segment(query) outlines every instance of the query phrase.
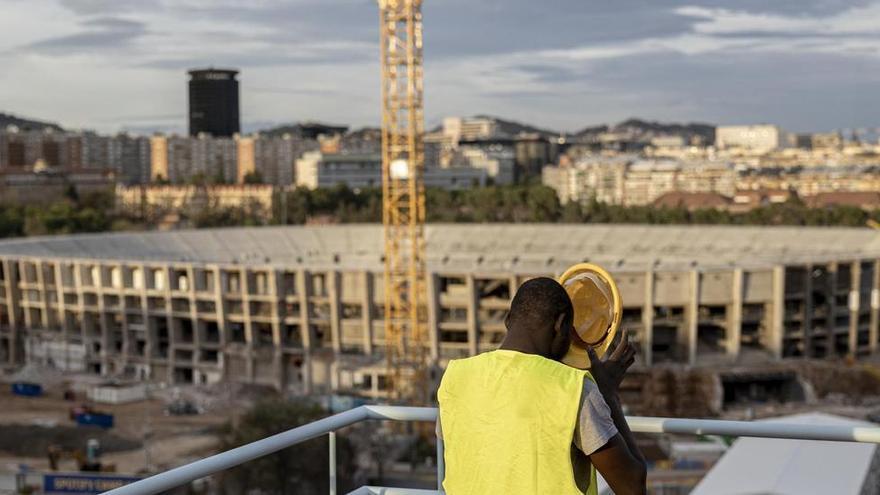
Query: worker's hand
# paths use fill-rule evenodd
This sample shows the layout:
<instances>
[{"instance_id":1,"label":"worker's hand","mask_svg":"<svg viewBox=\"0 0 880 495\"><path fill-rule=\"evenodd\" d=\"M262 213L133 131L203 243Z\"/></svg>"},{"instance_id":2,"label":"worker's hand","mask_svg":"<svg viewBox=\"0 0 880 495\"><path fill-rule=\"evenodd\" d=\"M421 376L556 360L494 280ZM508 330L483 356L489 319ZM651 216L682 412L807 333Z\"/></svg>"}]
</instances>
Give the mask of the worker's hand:
<instances>
[{"instance_id":1,"label":"worker's hand","mask_svg":"<svg viewBox=\"0 0 880 495\"><path fill-rule=\"evenodd\" d=\"M619 343L609 357L605 361L599 358L591 347L586 348L591 362L590 371L601 393L607 400L616 399L620 385L626 372L635 361L635 348L629 341L627 332L625 329Z\"/></svg>"}]
</instances>

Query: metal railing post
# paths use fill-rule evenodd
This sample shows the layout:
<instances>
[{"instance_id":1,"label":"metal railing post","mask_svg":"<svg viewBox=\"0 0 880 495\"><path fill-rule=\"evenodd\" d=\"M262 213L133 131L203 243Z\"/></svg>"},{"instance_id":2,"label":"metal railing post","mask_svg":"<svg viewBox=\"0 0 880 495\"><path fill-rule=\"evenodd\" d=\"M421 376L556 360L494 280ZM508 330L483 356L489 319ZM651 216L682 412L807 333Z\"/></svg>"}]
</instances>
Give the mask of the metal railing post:
<instances>
[{"instance_id":1,"label":"metal railing post","mask_svg":"<svg viewBox=\"0 0 880 495\"><path fill-rule=\"evenodd\" d=\"M443 493L443 483L445 476L445 467L444 448L444 444L443 439L438 436L437 439L437 488L440 493Z\"/></svg>"},{"instance_id":2,"label":"metal railing post","mask_svg":"<svg viewBox=\"0 0 880 495\"><path fill-rule=\"evenodd\" d=\"M330 495L337 495L337 467L336 436L335 430L328 433L329 437L329 482L330 484L329 489Z\"/></svg>"}]
</instances>

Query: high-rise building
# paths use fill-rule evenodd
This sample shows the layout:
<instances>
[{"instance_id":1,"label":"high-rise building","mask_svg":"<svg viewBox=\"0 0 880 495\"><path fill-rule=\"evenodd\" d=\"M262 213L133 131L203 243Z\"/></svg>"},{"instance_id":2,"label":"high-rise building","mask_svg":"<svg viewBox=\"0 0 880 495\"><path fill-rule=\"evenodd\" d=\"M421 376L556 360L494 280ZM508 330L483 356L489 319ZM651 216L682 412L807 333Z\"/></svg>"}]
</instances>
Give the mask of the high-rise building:
<instances>
[{"instance_id":1,"label":"high-rise building","mask_svg":"<svg viewBox=\"0 0 880 495\"><path fill-rule=\"evenodd\" d=\"M189 85L189 130L191 136L196 136L202 132L216 136L230 137L240 131L239 108L239 85L236 78L238 71L234 70L216 69L210 68L189 71L190 78Z\"/></svg>"}]
</instances>

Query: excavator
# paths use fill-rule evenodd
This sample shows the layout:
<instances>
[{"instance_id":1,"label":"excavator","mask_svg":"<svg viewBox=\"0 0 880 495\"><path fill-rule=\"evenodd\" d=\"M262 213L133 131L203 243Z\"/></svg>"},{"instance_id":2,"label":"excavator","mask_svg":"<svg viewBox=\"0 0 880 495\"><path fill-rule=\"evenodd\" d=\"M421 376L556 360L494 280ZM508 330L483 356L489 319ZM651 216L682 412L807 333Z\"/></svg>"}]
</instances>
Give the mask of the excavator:
<instances>
[{"instance_id":1,"label":"excavator","mask_svg":"<svg viewBox=\"0 0 880 495\"><path fill-rule=\"evenodd\" d=\"M115 472L116 468L114 464L103 463L100 461L101 453L100 444L97 439L89 439L86 446L86 451L85 455L81 449L70 449L57 444L50 445L47 449L47 455L51 472L56 472L60 470L61 461L69 459L73 460L77 466L77 470L81 472Z\"/></svg>"}]
</instances>

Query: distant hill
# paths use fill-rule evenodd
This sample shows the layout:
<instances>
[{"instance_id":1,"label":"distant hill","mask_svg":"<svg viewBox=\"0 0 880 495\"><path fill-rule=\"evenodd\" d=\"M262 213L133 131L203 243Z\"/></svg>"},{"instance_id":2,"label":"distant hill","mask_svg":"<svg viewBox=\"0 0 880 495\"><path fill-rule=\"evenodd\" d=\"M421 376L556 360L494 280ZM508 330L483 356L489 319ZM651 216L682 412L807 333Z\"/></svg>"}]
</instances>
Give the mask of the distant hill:
<instances>
[{"instance_id":1,"label":"distant hill","mask_svg":"<svg viewBox=\"0 0 880 495\"><path fill-rule=\"evenodd\" d=\"M20 117L10 114L0 112L0 129L5 128L10 125L16 126L22 130L38 130L51 129L57 131L63 131L64 129L59 125L55 123L41 121Z\"/></svg>"},{"instance_id":2,"label":"distant hill","mask_svg":"<svg viewBox=\"0 0 880 495\"><path fill-rule=\"evenodd\" d=\"M377 140L381 140L381 129L377 127L364 127L358 129L352 130L346 133L344 137L354 139Z\"/></svg>"},{"instance_id":3,"label":"distant hill","mask_svg":"<svg viewBox=\"0 0 880 495\"><path fill-rule=\"evenodd\" d=\"M672 123L665 123L645 121L638 119L628 119L614 127L621 129L628 129L626 128L638 129L644 132L651 132L655 134L680 135L687 137L694 136L701 136L708 143L714 142L715 134L715 126L710 124L700 123L688 123L684 124Z\"/></svg>"},{"instance_id":4,"label":"distant hill","mask_svg":"<svg viewBox=\"0 0 880 495\"><path fill-rule=\"evenodd\" d=\"M574 133L574 136L578 137L591 136L600 134L609 131L609 125L604 125L591 126L580 130Z\"/></svg>"},{"instance_id":5,"label":"distant hill","mask_svg":"<svg viewBox=\"0 0 880 495\"><path fill-rule=\"evenodd\" d=\"M481 119L489 119L498 123L499 132L511 136L515 136L521 133L535 133L550 137L555 137L559 136L559 132L557 131L540 128L514 121L503 119L495 116L487 115L477 115L468 118ZM442 131L442 123L428 130L429 134Z\"/></svg>"},{"instance_id":6,"label":"distant hill","mask_svg":"<svg viewBox=\"0 0 880 495\"><path fill-rule=\"evenodd\" d=\"M483 118L495 120L498 124L500 132L506 134L515 136L521 133L535 133L547 136L559 136L559 132L554 130L550 130L537 127L531 125L487 115L478 115L473 118Z\"/></svg>"},{"instance_id":7,"label":"distant hill","mask_svg":"<svg viewBox=\"0 0 880 495\"><path fill-rule=\"evenodd\" d=\"M575 133L575 137L588 140L606 132L624 133L634 137L648 140L653 137L665 135L674 135L681 136L689 141L696 136L703 142L709 144L714 143L715 133L715 125L700 123L664 123L653 121L647 121L635 118L631 118L610 127L604 125L589 127Z\"/></svg>"}]
</instances>

